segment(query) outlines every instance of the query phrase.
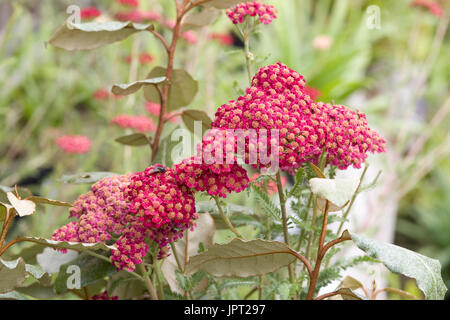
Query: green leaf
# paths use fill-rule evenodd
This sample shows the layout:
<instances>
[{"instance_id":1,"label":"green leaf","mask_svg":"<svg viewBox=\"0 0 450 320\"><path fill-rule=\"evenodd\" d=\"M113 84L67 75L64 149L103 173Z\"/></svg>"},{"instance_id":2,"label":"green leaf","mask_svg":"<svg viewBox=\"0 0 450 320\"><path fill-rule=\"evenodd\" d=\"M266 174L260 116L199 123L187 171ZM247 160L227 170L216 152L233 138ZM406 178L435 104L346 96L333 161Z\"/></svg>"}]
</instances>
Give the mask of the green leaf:
<instances>
[{"instance_id":1,"label":"green leaf","mask_svg":"<svg viewBox=\"0 0 450 320\"><path fill-rule=\"evenodd\" d=\"M189 275L201 270L209 273L214 276L220 277L225 276L233 276L244 277L260 275L273 272L295 261L296 257L292 254L295 252L282 242L261 240L261 239L247 241L236 238L230 242L222 245L218 244L213 245L206 251L191 258L186 268L186 274Z\"/></svg>"},{"instance_id":2,"label":"green leaf","mask_svg":"<svg viewBox=\"0 0 450 320\"><path fill-rule=\"evenodd\" d=\"M105 178L110 177L117 175L116 173L108 172L88 172L84 173L80 173L72 175L63 175L60 181L64 183L83 184L91 184L101 180Z\"/></svg>"},{"instance_id":3,"label":"green leaf","mask_svg":"<svg viewBox=\"0 0 450 320\"><path fill-rule=\"evenodd\" d=\"M142 80L136 81L129 84L117 84L112 87L112 93L116 95L129 95L134 93L140 89L144 86L161 84L162 83L166 81L166 77L164 76L165 77L160 77Z\"/></svg>"},{"instance_id":4,"label":"green leaf","mask_svg":"<svg viewBox=\"0 0 450 320\"><path fill-rule=\"evenodd\" d=\"M322 178L325 179L326 177L325 175L320 168L313 164L314 163L308 162L309 167L312 169L317 176L318 178Z\"/></svg>"},{"instance_id":5,"label":"green leaf","mask_svg":"<svg viewBox=\"0 0 450 320\"><path fill-rule=\"evenodd\" d=\"M343 299L344 300L366 300L368 299L364 297L358 294L357 294L348 288L340 288L340 289L336 291L339 292Z\"/></svg>"},{"instance_id":6,"label":"green leaf","mask_svg":"<svg viewBox=\"0 0 450 320\"><path fill-rule=\"evenodd\" d=\"M32 197L29 197L25 200L29 200L37 204L47 204L55 206L71 207L74 205L72 204L67 202L56 200L49 199L42 197L34 196L30 196Z\"/></svg>"},{"instance_id":7,"label":"green leaf","mask_svg":"<svg viewBox=\"0 0 450 320\"><path fill-rule=\"evenodd\" d=\"M26 295L16 291L13 291L2 294L0 294L0 300L36 300L36 299L28 295Z\"/></svg>"},{"instance_id":8,"label":"green leaf","mask_svg":"<svg viewBox=\"0 0 450 320\"><path fill-rule=\"evenodd\" d=\"M402 274L408 277L415 279L419 288L424 294L426 298L434 300L443 299L447 289L442 279L441 272L441 265L439 261L422 255L401 247L391 244L376 241L366 237L352 233L349 233L355 244L362 250L374 258L380 260L391 272Z\"/></svg>"},{"instance_id":9,"label":"green leaf","mask_svg":"<svg viewBox=\"0 0 450 320\"><path fill-rule=\"evenodd\" d=\"M79 50L92 50L124 39L137 32L154 29L153 25L149 24L144 25L128 22L119 22L115 21L105 22L93 22L76 24L66 21L54 34L49 41L50 44L56 47L70 51Z\"/></svg>"},{"instance_id":10,"label":"green leaf","mask_svg":"<svg viewBox=\"0 0 450 320\"><path fill-rule=\"evenodd\" d=\"M90 250L92 251L97 250L101 250L108 251L116 248L114 247L100 242L94 243L81 243L77 242L57 241L43 238L35 237L23 237L25 241L32 242L56 249L66 249L73 250L81 252Z\"/></svg>"},{"instance_id":11,"label":"green leaf","mask_svg":"<svg viewBox=\"0 0 450 320\"><path fill-rule=\"evenodd\" d=\"M213 219L208 213L200 215L196 221L197 227L193 232L189 231L188 257L197 255L201 243L205 249L206 249L213 245L213 241L216 230ZM176 276L176 270L178 270L178 266L173 253L163 261L161 268L162 273L167 281L172 292L180 294L184 294L184 291L180 286ZM179 261L182 265L182 268L185 260L186 246L186 236L177 241L174 245Z\"/></svg>"},{"instance_id":12,"label":"green leaf","mask_svg":"<svg viewBox=\"0 0 450 320\"><path fill-rule=\"evenodd\" d=\"M166 110L167 112L172 111L185 106L192 102L198 90L198 82L193 79L186 70L179 69L174 69L172 73L171 82ZM160 94L155 86L146 86L144 89L144 93L146 100L150 102L161 103L160 98ZM166 75L166 68L160 67L155 67L149 74L147 78L152 78L161 77Z\"/></svg>"},{"instance_id":13,"label":"green leaf","mask_svg":"<svg viewBox=\"0 0 450 320\"><path fill-rule=\"evenodd\" d=\"M207 114L207 113L201 110L185 110L182 114L182 120L190 132L195 133L195 122L197 121L201 122L201 128L202 128L201 132L197 132L202 136L203 136L203 132L205 132L210 129L211 129L212 120L210 118Z\"/></svg>"},{"instance_id":14,"label":"green leaf","mask_svg":"<svg viewBox=\"0 0 450 320\"><path fill-rule=\"evenodd\" d=\"M124 145L131 146L144 146L149 145L149 139L145 134L139 133L136 133L124 136L115 139L116 143L117 142Z\"/></svg>"},{"instance_id":15,"label":"green leaf","mask_svg":"<svg viewBox=\"0 0 450 320\"><path fill-rule=\"evenodd\" d=\"M13 290L18 287L22 285L25 280L27 276L25 261L21 258L11 261L5 261L0 258L0 293L6 293Z\"/></svg>"},{"instance_id":16,"label":"green leaf","mask_svg":"<svg viewBox=\"0 0 450 320\"><path fill-rule=\"evenodd\" d=\"M202 4L202 6L207 7L214 7L218 9L227 9L235 6L238 4L243 3L250 2L250 0L212 0Z\"/></svg>"},{"instance_id":17,"label":"green leaf","mask_svg":"<svg viewBox=\"0 0 450 320\"><path fill-rule=\"evenodd\" d=\"M417 297L410 293L400 289L395 288L391 288L387 287L389 288L385 288L382 290L393 294L399 295L399 296L408 300L419 300L421 299Z\"/></svg>"},{"instance_id":18,"label":"green leaf","mask_svg":"<svg viewBox=\"0 0 450 320\"><path fill-rule=\"evenodd\" d=\"M350 276L346 276L342 281L341 285L339 285L343 288L347 288L351 290L355 290L357 289L364 288L363 284L354 278Z\"/></svg>"},{"instance_id":19,"label":"green leaf","mask_svg":"<svg viewBox=\"0 0 450 320\"><path fill-rule=\"evenodd\" d=\"M81 287L85 287L95 283L105 277L113 275L117 272L116 268L111 263L101 259L89 255L85 253L79 256L75 259L61 266L59 273L55 281L55 291L59 294L64 292L68 290L67 285L68 279L74 274L67 272L68 266L77 266L81 269L80 282Z\"/></svg>"},{"instance_id":20,"label":"green leaf","mask_svg":"<svg viewBox=\"0 0 450 320\"><path fill-rule=\"evenodd\" d=\"M9 213L12 208L13 207L8 204L5 204L0 202L0 222L5 220L9 217Z\"/></svg>"},{"instance_id":21,"label":"green leaf","mask_svg":"<svg viewBox=\"0 0 450 320\"><path fill-rule=\"evenodd\" d=\"M329 208L329 212L339 211L350 201L354 194L357 188L359 183L359 179L332 179L314 178L309 180L309 184L312 192L320 199L323 201L318 202L319 209L323 210L325 206L325 200L329 201L331 205Z\"/></svg>"},{"instance_id":22,"label":"green leaf","mask_svg":"<svg viewBox=\"0 0 450 320\"><path fill-rule=\"evenodd\" d=\"M183 29L185 30L193 28L197 28L207 26L213 23L220 15L220 11L212 7L210 8L206 8L201 11L191 11L186 14L182 22Z\"/></svg>"}]
</instances>

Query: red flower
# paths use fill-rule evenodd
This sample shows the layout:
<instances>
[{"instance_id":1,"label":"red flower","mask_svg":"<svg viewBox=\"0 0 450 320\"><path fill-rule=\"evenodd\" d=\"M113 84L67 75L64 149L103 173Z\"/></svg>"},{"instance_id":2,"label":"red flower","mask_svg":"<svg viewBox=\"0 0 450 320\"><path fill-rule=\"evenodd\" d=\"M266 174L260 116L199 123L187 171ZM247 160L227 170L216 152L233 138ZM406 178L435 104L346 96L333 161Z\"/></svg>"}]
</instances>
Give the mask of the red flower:
<instances>
[{"instance_id":1,"label":"red flower","mask_svg":"<svg viewBox=\"0 0 450 320\"><path fill-rule=\"evenodd\" d=\"M116 0L119 4L132 7L138 7L139 5L139 1L137 0Z\"/></svg>"},{"instance_id":2,"label":"red flower","mask_svg":"<svg viewBox=\"0 0 450 320\"><path fill-rule=\"evenodd\" d=\"M97 17L101 15L101 13L97 8L93 7L86 7L88 8L83 8L81 11L81 18L84 19L92 19Z\"/></svg>"},{"instance_id":3,"label":"red flower","mask_svg":"<svg viewBox=\"0 0 450 320\"><path fill-rule=\"evenodd\" d=\"M119 126L123 128L130 128L135 129L141 132L155 131L156 127L152 119L148 117L144 116L136 115L138 116L128 115L119 115L114 118L111 122L111 123Z\"/></svg>"},{"instance_id":4,"label":"red flower","mask_svg":"<svg viewBox=\"0 0 450 320\"><path fill-rule=\"evenodd\" d=\"M183 33L182 32L182 36L188 43L192 44L196 44L198 41L197 35L191 30L190 30Z\"/></svg>"},{"instance_id":5,"label":"red flower","mask_svg":"<svg viewBox=\"0 0 450 320\"><path fill-rule=\"evenodd\" d=\"M139 57L139 62L143 65L150 63L154 60L153 56L147 53L142 53ZM131 63L132 59L131 55L127 55L129 56L125 57L125 62L127 63Z\"/></svg>"},{"instance_id":6,"label":"red flower","mask_svg":"<svg viewBox=\"0 0 450 320\"><path fill-rule=\"evenodd\" d=\"M104 100L109 98L109 93L107 89L101 88L102 89L98 89L93 95L94 99L99 100Z\"/></svg>"},{"instance_id":7,"label":"red flower","mask_svg":"<svg viewBox=\"0 0 450 320\"><path fill-rule=\"evenodd\" d=\"M441 18L442 17L444 12L441 6L436 2L428 0L416 0L410 5L414 6L421 7L428 10L431 13L435 16L439 18Z\"/></svg>"},{"instance_id":8,"label":"red flower","mask_svg":"<svg viewBox=\"0 0 450 320\"><path fill-rule=\"evenodd\" d=\"M208 36L210 39L217 40L222 44L225 45L229 45L229 46L233 45L234 41L232 36L230 34L224 33L225 34L217 33L213 33Z\"/></svg>"},{"instance_id":9,"label":"red flower","mask_svg":"<svg viewBox=\"0 0 450 320\"><path fill-rule=\"evenodd\" d=\"M158 116L160 114L160 110L161 108L160 104L152 102L146 102L146 103L145 107L148 112L153 115Z\"/></svg>"},{"instance_id":10,"label":"red flower","mask_svg":"<svg viewBox=\"0 0 450 320\"><path fill-rule=\"evenodd\" d=\"M74 153L81 154L89 152L91 146L91 142L89 138L85 136L75 135L65 135L67 136L63 136L59 137L56 141L56 144L63 150L67 153L71 154Z\"/></svg>"}]
</instances>

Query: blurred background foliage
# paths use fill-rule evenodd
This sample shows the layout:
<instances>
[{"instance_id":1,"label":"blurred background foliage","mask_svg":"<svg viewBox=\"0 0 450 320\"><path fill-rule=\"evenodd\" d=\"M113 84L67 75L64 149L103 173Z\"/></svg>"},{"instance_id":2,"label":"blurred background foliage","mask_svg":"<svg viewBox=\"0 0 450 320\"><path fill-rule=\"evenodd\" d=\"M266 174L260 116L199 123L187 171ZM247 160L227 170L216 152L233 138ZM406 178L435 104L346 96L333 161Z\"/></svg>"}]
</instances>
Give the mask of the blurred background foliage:
<instances>
[{"instance_id":1,"label":"blurred background foliage","mask_svg":"<svg viewBox=\"0 0 450 320\"><path fill-rule=\"evenodd\" d=\"M250 45L257 65L261 66L281 61L301 73L320 100L349 106L367 113L369 123L387 136L389 153L385 165L396 181L395 188L399 202L396 243L439 259L442 264L445 281L450 285L450 211L449 112L450 47L448 32L448 1L439 1L445 13L438 17L426 8L412 5L412 0L387 1L351 0L284 0L270 1L279 11L278 18L269 26L264 26ZM150 149L124 147L112 139L131 132L111 125L110 120L119 113L147 115L143 94L101 100L94 98L97 90L143 78L153 67L165 64L165 54L159 42L148 34L138 34L121 43L95 51L70 54L44 44L67 17L66 8L73 3L81 7L94 6L102 12L102 19L112 18L120 9L114 1L98 0L40 0L0 1L0 185L18 185L29 188L34 194L70 201L89 189L87 185L62 184L61 175L92 171L108 171L120 173L142 170L149 165ZM189 107L205 110L211 117L218 106L236 97L248 85L240 42L229 20L223 13L212 26L196 30L194 40L182 40L176 59L176 67L187 69L199 83L199 93ZM50 208L45 213L21 220L10 237L25 232L32 235L48 236L67 220L66 210ZM55 139L64 134L80 134L88 136L94 143L91 152L84 155L66 155L55 146ZM167 20L173 17L173 2L165 0L141 1L141 9L160 13ZM368 10L372 4L380 8L380 29L368 28ZM144 65L136 58L142 53L150 53L154 61ZM167 38L172 32L162 23L154 24ZM227 43L211 39L211 34L227 35ZM234 199L243 203L246 196L238 195ZM169 132L177 124L171 124L165 131ZM408 290L408 281L402 286Z\"/></svg>"}]
</instances>

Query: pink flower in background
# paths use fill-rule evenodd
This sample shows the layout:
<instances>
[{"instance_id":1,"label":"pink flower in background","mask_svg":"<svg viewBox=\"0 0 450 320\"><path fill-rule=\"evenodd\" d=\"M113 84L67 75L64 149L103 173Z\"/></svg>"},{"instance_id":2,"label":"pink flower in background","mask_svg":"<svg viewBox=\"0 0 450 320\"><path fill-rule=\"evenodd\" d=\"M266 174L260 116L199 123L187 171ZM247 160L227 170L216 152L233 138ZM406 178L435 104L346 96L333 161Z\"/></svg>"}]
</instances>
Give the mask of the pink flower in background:
<instances>
[{"instance_id":1,"label":"pink flower in background","mask_svg":"<svg viewBox=\"0 0 450 320\"><path fill-rule=\"evenodd\" d=\"M178 123L179 121L179 119L180 113L178 113L174 111L175 112L171 112L164 115L164 119L172 123Z\"/></svg>"},{"instance_id":2,"label":"pink flower in background","mask_svg":"<svg viewBox=\"0 0 450 320\"><path fill-rule=\"evenodd\" d=\"M321 92L317 89L313 87L307 86L305 86L304 91L304 92L310 96L312 100L316 100L317 98L321 96Z\"/></svg>"},{"instance_id":3,"label":"pink flower in background","mask_svg":"<svg viewBox=\"0 0 450 320\"><path fill-rule=\"evenodd\" d=\"M139 60L140 64L145 65L152 62L154 59L154 58L151 54L147 53L143 53L139 56ZM125 60L127 63L131 63L132 59L131 55L128 55L125 59Z\"/></svg>"},{"instance_id":4,"label":"pink flower in background","mask_svg":"<svg viewBox=\"0 0 450 320\"><path fill-rule=\"evenodd\" d=\"M277 184L271 178L267 184L267 193L270 195L272 195L278 192ZM264 185L263 182L255 182L255 180L259 178L262 175L259 173L254 173L250 178L250 182L261 188ZM281 178L281 180L283 188L284 188L287 183L287 179L286 177L282 175Z\"/></svg>"},{"instance_id":5,"label":"pink flower in background","mask_svg":"<svg viewBox=\"0 0 450 320\"><path fill-rule=\"evenodd\" d=\"M211 33L208 37L210 38L208 39L218 40L221 44L231 46L229 45L233 45L234 41L232 36L230 34L224 33Z\"/></svg>"},{"instance_id":6,"label":"pink flower in background","mask_svg":"<svg viewBox=\"0 0 450 320\"><path fill-rule=\"evenodd\" d=\"M160 13L153 11L142 11L141 14L141 16L143 20L152 21L159 21L162 19L162 15Z\"/></svg>"},{"instance_id":7,"label":"pink flower in background","mask_svg":"<svg viewBox=\"0 0 450 320\"><path fill-rule=\"evenodd\" d=\"M437 2L429 0L416 0L410 5L414 6L421 7L428 10L431 13L437 17L440 18L443 16L444 11L443 9Z\"/></svg>"},{"instance_id":8,"label":"pink flower in background","mask_svg":"<svg viewBox=\"0 0 450 320\"><path fill-rule=\"evenodd\" d=\"M196 44L198 41L197 35L191 30L182 33L182 38L184 38L188 43L192 44Z\"/></svg>"},{"instance_id":9,"label":"pink flower in background","mask_svg":"<svg viewBox=\"0 0 450 320\"><path fill-rule=\"evenodd\" d=\"M104 100L109 98L109 93L107 89L101 88L94 92L93 96L95 100Z\"/></svg>"},{"instance_id":10,"label":"pink flower in background","mask_svg":"<svg viewBox=\"0 0 450 320\"><path fill-rule=\"evenodd\" d=\"M115 15L115 18L120 21L129 21L133 22L138 23L142 22L142 18L143 19L141 11L137 10L131 10L133 11L125 12L120 12Z\"/></svg>"},{"instance_id":11,"label":"pink flower in background","mask_svg":"<svg viewBox=\"0 0 450 320\"><path fill-rule=\"evenodd\" d=\"M164 20L163 24L167 27L173 29L175 27L176 23L176 21L172 19L166 19L168 20Z\"/></svg>"},{"instance_id":12,"label":"pink flower in background","mask_svg":"<svg viewBox=\"0 0 450 320\"><path fill-rule=\"evenodd\" d=\"M315 37L313 41L313 46L316 50L320 50L324 51L329 49L333 42L333 38L329 36L325 35L322 35Z\"/></svg>"},{"instance_id":13,"label":"pink flower in background","mask_svg":"<svg viewBox=\"0 0 450 320\"><path fill-rule=\"evenodd\" d=\"M110 122L123 128L129 128L134 129L140 132L147 132L156 130L155 124L151 118L145 116L137 115L118 115Z\"/></svg>"},{"instance_id":14,"label":"pink flower in background","mask_svg":"<svg viewBox=\"0 0 450 320\"><path fill-rule=\"evenodd\" d=\"M91 147L91 142L89 138L85 136L77 135L65 135L67 136L62 136L57 139L56 143L61 149L70 154L76 153L79 154L83 154L89 152L89 151Z\"/></svg>"},{"instance_id":15,"label":"pink flower in background","mask_svg":"<svg viewBox=\"0 0 450 320\"><path fill-rule=\"evenodd\" d=\"M117 296L109 296L108 292L106 289L103 293L96 295L92 296L91 300L117 300L120 298Z\"/></svg>"},{"instance_id":16,"label":"pink flower in background","mask_svg":"<svg viewBox=\"0 0 450 320\"><path fill-rule=\"evenodd\" d=\"M118 3L125 6L136 7L140 6L139 5L139 1L137 0L116 0L117 2Z\"/></svg>"},{"instance_id":17,"label":"pink flower in background","mask_svg":"<svg viewBox=\"0 0 450 320\"><path fill-rule=\"evenodd\" d=\"M160 104L152 102L146 102L145 107L148 112L153 115L158 116L159 116L161 107Z\"/></svg>"},{"instance_id":18,"label":"pink flower in background","mask_svg":"<svg viewBox=\"0 0 450 320\"><path fill-rule=\"evenodd\" d=\"M101 13L97 8L93 7L86 7L81 10L81 18L84 19L92 19L100 16L101 14Z\"/></svg>"},{"instance_id":19,"label":"pink flower in background","mask_svg":"<svg viewBox=\"0 0 450 320\"><path fill-rule=\"evenodd\" d=\"M270 24L277 16L277 11L274 6L270 5L264 4L258 1L254 1L252 2L242 3L233 8L226 11L227 15L234 24L238 24L243 23L245 16L253 16L251 17L259 16L260 23L266 24Z\"/></svg>"}]
</instances>

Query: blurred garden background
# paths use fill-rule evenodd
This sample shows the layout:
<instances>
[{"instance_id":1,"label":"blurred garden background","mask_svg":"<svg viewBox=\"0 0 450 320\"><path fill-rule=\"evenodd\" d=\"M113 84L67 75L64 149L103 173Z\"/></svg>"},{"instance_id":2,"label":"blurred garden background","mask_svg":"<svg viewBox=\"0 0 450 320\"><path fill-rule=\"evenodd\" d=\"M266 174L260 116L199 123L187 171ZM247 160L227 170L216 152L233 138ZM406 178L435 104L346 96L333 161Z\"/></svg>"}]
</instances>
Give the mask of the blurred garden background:
<instances>
[{"instance_id":1,"label":"blurred garden background","mask_svg":"<svg viewBox=\"0 0 450 320\"><path fill-rule=\"evenodd\" d=\"M367 114L368 122L387 139L387 154L369 158L370 167L368 185L382 171L371 187L376 194L376 199L364 199L351 210L366 212L357 227L392 242L440 260L445 282L450 286L450 116L450 45L448 27L450 1L412 0L383 1L355 0L273 0L268 2L277 8L279 18L262 30L250 45L258 67L281 61L304 76L312 96L323 101L350 106ZM113 84L131 82L145 77L152 68L166 63L165 53L160 43L149 34L137 34L123 42L97 50L70 54L45 44L68 16L66 9L71 5L92 9L84 11L83 19L118 19L153 23L161 34L169 37L174 11L173 0L141 0L138 7L126 7L114 0L0 0L0 184L3 189L16 185L26 188L34 194L72 202L90 185L64 183L64 176L87 172L110 172L123 173L141 170L150 165L150 149L125 147L113 139L135 131L117 126L113 120L120 115L140 115L146 118L141 129L151 133L158 116L157 106L147 103L142 94L123 97L113 95L110 90ZM186 69L199 83L198 94L188 108L202 109L212 117L217 107L238 96L248 83L242 51L242 43L232 25L223 12L212 25L184 32L174 66ZM20 234L50 236L55 229L67 222L67 209L41 207L37 215L21 219L8 236L12 238ZM84 135L92 141L90 152L83 154L67 154L55 143L62 135ZM417 290L409 282L397 276L391 276L387 281L408 291ZM176 126L183 126L181 119L174 114L163 135L167 136ZM244 204L255 200L243 194L233 196L236 201Z\"/></svg>"}]
</instances>

